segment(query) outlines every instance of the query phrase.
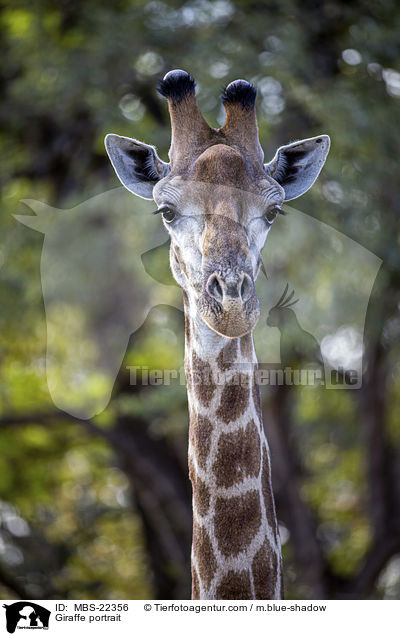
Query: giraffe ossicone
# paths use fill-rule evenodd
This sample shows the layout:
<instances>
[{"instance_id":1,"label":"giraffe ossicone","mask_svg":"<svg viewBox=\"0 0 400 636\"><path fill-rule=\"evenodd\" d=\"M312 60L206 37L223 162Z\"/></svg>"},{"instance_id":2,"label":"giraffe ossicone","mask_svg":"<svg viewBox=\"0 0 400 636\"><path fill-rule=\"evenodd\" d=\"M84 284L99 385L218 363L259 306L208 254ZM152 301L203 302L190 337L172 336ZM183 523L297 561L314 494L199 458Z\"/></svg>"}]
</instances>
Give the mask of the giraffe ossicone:
<instances>
[{"instance_id":1,"label":"giraffe ossicone","mask_svg":"<svg viewBox=\"0 0 400 636\"><path fill-rule=\"evenodd\" d=\"M227 114L225 124L219 129L211 128L201 114L195 95L195 81L186 71L176 70L168 73L159 84L158 90L168 101L172 133L168 163L161 160L153 146L114 134L106 135L106 148L117 175L125 187L138 196L155 200L171 239L170 263L173 276L183 290L185 314L185 355L189 416L189 469L193 495L192 597L206 599L273 599L282 597L282 557L272 488L268 445L264 434L259 389L255 377L257 362L252 333L259 317L259 307L254 284L262 265L261 252L272 223L284 202L300 196L310 188L321 171L329 150L329 136L322 135L279 147L273 160L267 164L259 141L255 105L257 89L243 79L228 84L221 97Z\"/></svg>"}]
</instances>

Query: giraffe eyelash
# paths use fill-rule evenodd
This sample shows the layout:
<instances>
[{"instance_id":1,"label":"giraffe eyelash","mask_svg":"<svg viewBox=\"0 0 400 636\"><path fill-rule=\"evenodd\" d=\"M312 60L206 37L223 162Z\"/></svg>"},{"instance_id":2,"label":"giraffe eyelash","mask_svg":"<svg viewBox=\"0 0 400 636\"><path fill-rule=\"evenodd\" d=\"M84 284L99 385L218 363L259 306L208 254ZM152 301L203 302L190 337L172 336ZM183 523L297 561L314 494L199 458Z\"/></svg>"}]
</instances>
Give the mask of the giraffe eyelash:
<instances>
[{"instance_id":1,"label":"giraffe eyelash","mask_svg":"<svg viewBox=\"0 0 400 636\"><path fill-rule=\"evenodd\" d=\"M270 225L273 223L277 216L282 215L286 215L286 211L281 208L279 204L275 204L271 206L270 206L268 210L265 212L264 217L265 221Z\"/></svg>"},{"instance_id":2,"label":"giraffe eyelash","mask_svg":"<svg viewBox=\"0 0 400 636\"><path fill-rule=\"evenodd\" d=\"M154 215L165 212L166 211L172 208L170 207L172 206L165 205L152 212L153 216Z\"/></svg>"},{"instance_id":3,"label":"giraffe eyelash","mask_svg":"<svg viewBox=\"0 0 400 636\"><path fill-rule=\"evenodd\" d=\"M153 214L161 214L163 219L167 224L171 224L172 222L176 220L177 216L178 216L176 211L173 206L167 204L163 206L162 206L156 210Z\"/></svg>"}]
</instances>

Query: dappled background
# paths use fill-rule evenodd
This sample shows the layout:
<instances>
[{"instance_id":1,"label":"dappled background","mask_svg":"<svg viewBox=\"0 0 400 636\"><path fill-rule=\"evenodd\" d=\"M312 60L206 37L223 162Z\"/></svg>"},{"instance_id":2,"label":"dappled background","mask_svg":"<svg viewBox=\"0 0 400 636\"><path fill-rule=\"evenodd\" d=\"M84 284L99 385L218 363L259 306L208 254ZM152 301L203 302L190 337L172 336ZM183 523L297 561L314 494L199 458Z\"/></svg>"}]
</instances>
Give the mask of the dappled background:
<instances>
[{"instance_id":1,"label":"dappled background","mask_svg":"<svg viewBox=\"0 0 400 636\"><path fill-rule=\"evenodd\" d=\"M112 204L91 211L86 228L100 265L104 242L104 289L113 289L114 313L105 315L99 304L94 328L106 351L110 316L125 328L119 309L127 302L151 308L139 330L130 338L107 409L87 421L74 416L74 386L66 386L61 412L52 401L46 378L46 321L40 274L43 233L17 223L12 214L30 214L22 199L46 201L51 207L70 211L119 184L104 152L103 138L107 131L134 137L156 145L165 161L171 135L166 105L154 91L158 78L173 68L185 68L197 78L199 104L210 125L222 125L221 88L233 79L244 78L258 85L258 121L266 159L270 161L277 147L294 139L327 133L333 141L327 164L314 188L296 203L298 209L350 238L382 261L365 317L363 388L347 391L305 387L263 387L264 422L271 447L274 485L284 553L286 595L290 598L398 598L400 594L400 450L399 287L400 241L397 164L400 149L397 128L400 94L399 48L400 14L395 2L280 1L272 2L190 0L186 3L82 0L38 1L32 6L24 2L3 3L0 16L1 167L0 310L0 588L1 598L186 598L190 597L189 557L191 536L191 502L186 460L188 422L185 389L177 379L162 387L130 382L130 364L179 370L183 359L183 317L167 267L167 248L160 247L143 259L144 268L165 292L156 294L146 278L131 292L125 258L139 231L149 247L160 245L160 219L151 215L154 204L131 198L131 214L120 232L109 231L121 217ZM82 283L80 298L73 285L54 315L61 328L52 334L52 369L71 356L67 333L79 333L91 292L91 274L84 260L74 259L70 279ZM300 268L310 297L327 298L333 281L330 268L314 268L312 235L307 246L269 264L289 281ZM342 356L363 336L344 320L341 341L329 349L334 358L339 347ZM76 373L76 382L95 398L104 390L103 377ZM265 255L272 238L289 225L295 211L278 220L268 239ZM334 272L352 266L336 242ZM66 232L59 248L74 253L75 237ZM93 354L83 339L76 353L89 356ZM62 271L57 263L52 276L53 290ZM360 289L364 283L364 271L360 269Z\"/></svg>"}]
</instances>

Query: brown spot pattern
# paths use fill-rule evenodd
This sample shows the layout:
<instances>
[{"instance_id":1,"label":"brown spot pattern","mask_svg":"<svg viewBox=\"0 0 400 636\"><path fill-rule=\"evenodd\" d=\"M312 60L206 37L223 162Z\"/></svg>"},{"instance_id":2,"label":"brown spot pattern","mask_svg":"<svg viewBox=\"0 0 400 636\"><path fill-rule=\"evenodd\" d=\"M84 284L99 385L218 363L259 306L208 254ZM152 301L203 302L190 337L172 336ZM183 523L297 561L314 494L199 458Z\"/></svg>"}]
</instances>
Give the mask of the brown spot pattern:
<instances>
[{"instance_id":1,"label":"brown spot pattern","mask_svg":"<svg viewBox=\"0 0 400 636\"><path fill-rule=\"evenodd\" d=\"M216 502L214 522L215 524L215 533L219 546L220 551L226 556L234 556L247 547L254 537L257 532L261 522L261 511L258 491L251 491L243 495L226 499L218 498Z\"/></svg>"},{"instance_id":2,"label":"brown spot pattern","mask_svg":"<svg viewBox=\"0 0 400 636\"><path fill-rule=\"evenodd\" d=\"M209 490L207 486L199 477L196 473L193 466L191 461L189 461L189 471L190 479L192 483L193 491L193 504L197 513L201 516L206 515L208 511L210 502L210 495Z\"/></svg>"},{"instance_id":3,"label":"brown spot pattern","mask_svg":"<svg viewBox=\"0 0 400 636\"><path fill-rule=\"evenodd\" d=\"M248 600L252 599L251 585L249 573L247 572L237 572L230 570L224 576L216 590L216 600Z\"/></svg>"},{"instance_id":4,"label":"brown spot pattern","mask_svg":"<svg viewBox=\"0 0 400 636\"><path fill-rule=\"evenodd\" d=\"M183 297L184 313L185 335L185 339L187 344L189 344L191 339L191 337L190 320L188 314L189 302L187 294L183 289L182 291Z\"/></svg>"},{"instance_id":5,"label":"brown spot pattern","mask_svg":"<svg viewBox=\"0 0 400 636\"><path fill-rule=\"evenodd\" d=\"M255 409L256 409L257 414L260 419L261 422L262 420L262 412L261 397L260 388L256 381L256 374L258 369L256 364L254 369L253 376L252 396Z\"/></svg>"},{"instance_id":6,"label":"brown spot pattern","mask_svg":"<svg viewBox=\"0 0 400 636\"><path fill-rule=\"evenodd\" d=\"M185 375L186 379L187 391L189 394L192 390L191 373L189 365L187 361L187 359L185 359L184 366Z\"/></svg>"},{"instance_id":7,"label":"brown spot pattern","mask_svg":"<svg viewBox=\"0 0 400 636\"><path fill-rule=\"evenodd\" d=\"M216 562L211 542L206 531L194 521L193 528L193 548L197 561L198 570L201 581L208 587L216 571Z\"/></svg>"},{"instance_id":8,"label":"brown spot pattern","mask_svg":"<svg viewBox=\"0 0 400 636\"><path fill-rule=\"evenodd\" d=\"M247 477L254 477L258 475L261 461L259 433L252 419L245 428L234 432L221 435L219 439L216 460L214 466L214 473L218 487L229 487L241 481Z\"/></svg>"},{"instance_id":9,"label":"brown spot pattern","mask_svg":"<svg viewBox=\"0 0 400 636\"><path fill-rule=\"evenodd\" d=\"M192 566L191 570L192 574L192 599L196 600L200 598L200 587L198 577L196 572L193 566Z\"/></svg>"},{"instance_id":10,"label":"brown spot pattern","mask_svg":"<svg viewBox=\"0 0 400 636\"><path fill-rule=\"evenodd\" d=\"M174 244L171 244L173 256L174 257L176 262L181 269L186 278L188 277L187 272L184 260L182 257L181 252L178 246Z\"/></svg>"},{"instance_id":11,"label":"brown spot pattern","mask_svg":"<svg viewBox=\"0 0 400 636\"><path fill-rule=\"evenodd\" d=\"M272 527L276 540L277 538L277 528L276 521L275 505L273 497L271 479L270 466L266 448L264 445L263 454L263 464L261 480L262 490L266 512L266 515L269 522Z\"/></svg>"},{"instance_id":12,"label":"brown spot pattern","mask_svg":"<svg viewBox=\"0 0 400 636\"><path fill-rule=\"evenodd\" d=\"M252 565L253 579L254 577L255 595L256 599L261 599L268 600L273 598L274 594L277 572L277 559L275 554L271 549L267 540L266 540L254 557Z\"/></svg>"},{"instance_id":13,"label":"brown spot pattern","mask_svg":"<svg viewBox=\"0 0 400 636\"><path fill-rule=\"evenodd\" d=\"M252 357L252 338L251 334L247 334L243 336L242 336L240 340L240 345L241 355L247 359L249 361Z\"/></svg>"},{"instance_id":14,"label":"brown spot pattern","mask_svg":"<svg viewBox=\"0 0 400 636\"><path fill-rule=\"evenodd\" d=\"M238 347L238 343L237 339L231 339L222 349L218 355L217 360L218 368L222 371L229 369L233 365L237 358Z\"/></svg>"},{"instance_id":15,"label":"brown spot pattern","mask_svg":"<svg viewBox=\"0 0 400 636\"><path fill-rule=\"evenodd\" d=\"M244 386L243 378L241 376L238 383L235 375L230 382L225 386L222 392L220 405L217 410L216 414L224 423L228 423L237 420L247 409L249 401L249 394L250 392L248 386ZM242 376L245 374L239 374Z\"/></svg>"},{"instance_id":16,"label":"brown spot pattern","mask_svg":"<svg viewBox=\"0 0 400 636\"><path fill-rule=\"evenodd\" d=\"M214 381L210 364L200 359L198 355L193 351L192 359L191 379L195 395L202 404L207 407L212 399L216 389L216 386Z\"/></svg>"},{"instance_id":17,"label":"brown spot pattern","mask_svg":"<svg viewBox=\"0 0 400 636\"><path fill-rule=\"evenodd\" d=\"M209 419L200 415L192 414L189 432L191 442L199 466L203 467L207 459L210 449L212 428L212 425Z\"/></svg>"}]
</instances>

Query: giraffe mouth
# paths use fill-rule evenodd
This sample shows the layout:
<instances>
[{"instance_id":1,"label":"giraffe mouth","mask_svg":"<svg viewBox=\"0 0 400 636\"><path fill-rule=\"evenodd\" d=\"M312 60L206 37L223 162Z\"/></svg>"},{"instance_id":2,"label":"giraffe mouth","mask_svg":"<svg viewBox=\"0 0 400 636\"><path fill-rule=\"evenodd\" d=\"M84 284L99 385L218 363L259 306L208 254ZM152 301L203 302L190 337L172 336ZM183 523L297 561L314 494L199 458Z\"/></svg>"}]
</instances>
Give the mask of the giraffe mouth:
<instances>
[{"instance_id":1,"label":"giraffe mouth","mask_svg":"<svg viewBox=\"0 0 400 636\"><path fill-rule=\"evenodd\" d=\"M253 331L257 323L260 316L259 302L255 294L250 300L243 304L240 299L234 298L227 298L222 305L214 300L207 299L203 296L199 304L199 313L203 321L215 332L222 336L229 338L236 338L241 337Z\"/></svg>"}]
</instances>

